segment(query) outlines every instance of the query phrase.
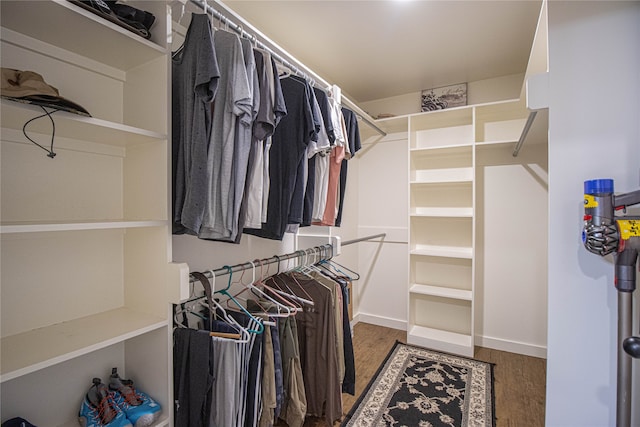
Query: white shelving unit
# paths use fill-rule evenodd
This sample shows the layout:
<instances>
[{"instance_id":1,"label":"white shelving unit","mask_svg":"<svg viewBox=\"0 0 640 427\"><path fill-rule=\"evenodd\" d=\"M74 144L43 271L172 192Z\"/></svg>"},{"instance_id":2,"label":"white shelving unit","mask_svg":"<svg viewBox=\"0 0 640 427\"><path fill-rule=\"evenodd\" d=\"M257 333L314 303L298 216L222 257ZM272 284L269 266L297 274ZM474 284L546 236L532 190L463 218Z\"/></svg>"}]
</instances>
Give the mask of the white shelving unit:
<instances>
[{"instance_id":1,"label":"white shelving unit","mask_svg":"<svg viewBox=\"0 0 640 427\"><path fill-rule=\"evenodd\" d=\"M131 1L133 6L153 13L157 18L149 41L65 0L5 1L0 2L2 67L39 72L47 83L58 88L62 96L81 104L93 117L55 111L54 160L22 135L23 123L42 113L40 107L3 100L1 107L1 186L0 238L2 262L1 283L1 350L0 373L2 421L20 415L36 425L59 426L76 425L81 401L95 376L107 381L112 366L159 402L164 410L157 426L172 425L171 317L168 300L175 265L170 264L169 183L169 47L167 43L167 2ZM47 117L32 122L26 129L30 137L48 146L53 128Z\"/></svg>"},{"instance_id":2,"label":"white shelving unit","mask_svg":"<svg viewBox=\"0 0 640 427\"><path fill-rule=\"evenodd\" d=\"M523 101L513 100L416 114L377 121L388 132L407 132L409 151L409 231L408 342L452 353L473 356L475 331L474 322L475 311L477 191L476 186L476 158L478 151L490 147L513 145L518 141L528 114Z\"/></svg>"},{"instance_id":3,"label":"white shelving unit","mask_svg":"<svg viewBox=\"0 0 640 427\"><path fill-rule=\"evenodd\" d=\"M473 115L471 109L454 109L435 113L415 115L409 118L410 211L409 302L409 317L408 342L448 352L473 355L472 293L474 186ZM452 269L458 269L456 277L451 276Z\"/></svg>"}]
</instances>

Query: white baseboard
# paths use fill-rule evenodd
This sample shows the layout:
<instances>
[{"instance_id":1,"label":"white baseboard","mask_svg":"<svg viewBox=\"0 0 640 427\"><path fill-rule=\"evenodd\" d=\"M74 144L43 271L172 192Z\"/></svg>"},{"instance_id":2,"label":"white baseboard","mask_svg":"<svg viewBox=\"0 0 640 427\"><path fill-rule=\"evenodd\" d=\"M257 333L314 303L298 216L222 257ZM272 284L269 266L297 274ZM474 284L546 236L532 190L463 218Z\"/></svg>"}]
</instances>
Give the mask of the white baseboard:
<instances>
[{"instance_id":1,"label":"white baseboard","mask_svg":"<svg viewBox=\"0 0 640 427\"><path fill-rule=\"evenodd\" d=\"M506 340L498 338L482 336L475 336L475 345L487 348L546 359L547 347L526 343ZM352 328L356 324L360 322L406 331L407 327L407 322L403 320L395 319L382 316L374 315L363 313L356 313L351 323Z\"/></svg>"},{"instance_id":2,"label":"white baseboard","mask_svg":"<svg viewBox=\"0 0 640 427\"><path fill-rule=\"evenodd\" d=\"M478 346L509 352L546 359L547 355L547 347L532 344L506 340L492 337L480 336L475 336L475 345Z\"/></svg>"},{"instance_id":3,"label":"white baseboard","mask_svg":"<svg viewBox=\"0 0 640 427\"><path fill-rule=\"evenodd\" d=\"M401 330L406 331L407 326L407 322L403 320L389 318L381 316L367 314L365 313L359 313L354 315L354 319L351 323L354 325L360 322Z\"/></svg>"}]
</instances>

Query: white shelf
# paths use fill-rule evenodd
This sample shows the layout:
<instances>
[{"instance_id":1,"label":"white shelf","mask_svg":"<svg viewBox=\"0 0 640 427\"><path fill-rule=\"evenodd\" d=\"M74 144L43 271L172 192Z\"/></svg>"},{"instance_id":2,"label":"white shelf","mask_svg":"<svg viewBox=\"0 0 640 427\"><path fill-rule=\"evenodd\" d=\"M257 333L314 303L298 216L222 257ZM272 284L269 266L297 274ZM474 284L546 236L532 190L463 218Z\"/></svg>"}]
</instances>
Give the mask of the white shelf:
<instances>
[{"instance_id":1,"label":"white shelf","mask_svg":"<svg viewBox=\"0 0 640 427\"><path fill-rule=\"evenodd\" d=\"M125 308L120 308L105 312L2 338L1 343L1 355L0 382L4 382L109 346L168 325L167 320L152 316Z\"/></svg>"},{"instance_id":2,"label":"white shelf","mask_svg":"<svg viewBox=\"0 0 640 427\"><path fill-rule=\"evenodd\" d=\"M104 229L117 229L134 228L155 227L167 225L167 221L154 220L148 221L122 221L70 222L43 222L21 223L7 223L0 225L0 234L25 233L31 233L57 231L101 230Z\"/></svg>"},{"instance_id":3,"label":"white shelf","mask_svg":"<svg viewBox=\"0 0 640 427\"><path fill-rule=\"evenodd\" d=\"M511 144L515 144L519 141L511 139L506 139L504 140L498 140L484 141L476 142L476 146L480 147L485 146L493 146Z\"/></svg>"},{"instance_id":4,"label":"white shelf","mask_svg":"<svg viewBox=\"0 0 640 427\"><path fill-rule=\"evenodd\" d=\"M420 208L416 208L412 209L410 216L414 217L473 217L473 208L469 207L424 207Z\"/></svg>"},{"instance_id":5,"label":"white shelf","mask_svg":"<svg viewBox=\"0 0 640 427\"><path fill-rule=\"evenodd\" d=\"M168 135L123 124L61 111L52 114L56 127L55 133L56 137L64 137L122 147L159 141L167 139ZM10 126L14 129L22 131L22 126L29 120L43 113L42 109L38 106L2 99L1 110L1 122L3 127ZM34 132L48 135L51 134L51 122L45 117L30 123L27 129L28 133Z\"/></svg>"},{"instance_id":6,"label":"white shelf","mask_svg":"<svg viewBox=\"0 0 640 427\"><path fill-rule=\"evenodd\" d=\"M460 258L471 259L473 254L473 249L470 247L461 247L441 246L421 245L417 245L414 249L410 251L410 255L443 257Z\"/></svg>"},{"instance_id":7,"label":"white shelf","mask_svg":"<svg viewBox=\"0 0 640 427\"><path fill-rule=\"evenodd\" d=\"M417 170L412 172L414 178L411 182L411 184L450 183L449 182L473 182L473 167L466 167L464 168L429 169Z\"/></svg>"},{"instance_id":8,"label":"white shelf","mask_svg":"<svg viewBox=\"0 0 640 427\"><path fill-rule=\"evenodd\" d=\"M128 30L106 20L95 14L65 0L33 1L8 1L0 1L2 26L55 46L60 47L77 54L125 71L167 54L166 49Z\"/></svg>"},{"instance_id":9,"label":"white shelf","mask_svg":"<svg viewBox=\"0 0 640 427\"><path fill-rule=\"evenodd\" d=\"M474 144L469 142L465 142L463 143L457 143L437 145L421 147L413 148L410 149L410 153L419 155L426 154L436 153L444 151L454 153L458 152L459 153L467 152Z\"/></svg>"},{"instance_id":10,"label":"white shelf","mask_svg":"<svg viewBox=\"0 0 640 427\"><path fill-rule=\"evenodd\" d=\"M463 355L469 357L473 357L473 353L474 349L472 336L469 335L456 333L416 325L409 328L407 336L407 340L409 344L418 345L436 350Z\"/></svg>"},{"instance_id":11,"label":"white shelf","mask_svg":"<svg viewBox=\"0 0 640 427\"><path fill-rule=\"evenodd\" d=\"M472 292L469 290L456 289L447 287L431 285L414 284L409 289L410 293L431 296L435 296L439 297L463 300L470 301L472 300Z\"/></svg>"},{"instance_id":12,"label":"white shelf","mask_svg":"<svg viewBox=\"0 0 640 427\"><path fill-rule=\"evenodd\" d=\"M168 426L169 424L169 416L166 410L163 407L163 411L160 417L155 423L151 424L151 427L161 427ZM74 419L67 422L59 426L60 427L78 427L78 420L79 419L75 418Z\"/></svg>"}]
</instances>

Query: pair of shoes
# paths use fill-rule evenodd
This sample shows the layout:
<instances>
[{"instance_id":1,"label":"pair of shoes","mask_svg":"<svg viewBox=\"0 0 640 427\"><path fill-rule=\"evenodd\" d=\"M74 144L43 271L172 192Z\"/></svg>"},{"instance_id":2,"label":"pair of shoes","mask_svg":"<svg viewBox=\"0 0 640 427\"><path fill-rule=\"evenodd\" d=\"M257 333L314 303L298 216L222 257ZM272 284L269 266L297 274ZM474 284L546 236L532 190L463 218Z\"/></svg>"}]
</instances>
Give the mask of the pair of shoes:
<instances>
[{"instance_id":1,"label":"pair of shoes","mask_svg":"<svg viewBox=\"0 0 640 427\"><path fill-rule=\"evenodd\" d=\"M108 387L98 378L93 378L93 384L85 396L81 405L79 416L79 422L84 427L149 427L159 418L161 407L153 399L144 393L136 390L131 380L125 380L120 378L117 372L117 368L113 368Z\"/></svg>"},{"instance_id":2,"label":"pair of shoes","mask_svg":"<svg viewBox=\"0 0 640 427\"><path fill-rule=\"evenodd\" d=\"M124 413L115 403L113 395L109 390L105 384L103 384L100 378L93 378L93 384L88 391L85 396L80 407L79 418L80 425L84 427L132 427L131 423L126 417Z\"/></svg>"},{"instance_id":3,"label":"pair of shoes","mask_svg":"<svg viewBox=\"0 0 640 427\"><path fill-rule=\"evenodd\" d=\"M120 407L134 427L147 427L152 425L159 417L161 410L161 406L149 396L143 392L138 390L134 387L133 381L120 378L117 372L117 368L113 368L109 383L109 389L113 392L116 404Z\"/></svg>"}]
</instances>

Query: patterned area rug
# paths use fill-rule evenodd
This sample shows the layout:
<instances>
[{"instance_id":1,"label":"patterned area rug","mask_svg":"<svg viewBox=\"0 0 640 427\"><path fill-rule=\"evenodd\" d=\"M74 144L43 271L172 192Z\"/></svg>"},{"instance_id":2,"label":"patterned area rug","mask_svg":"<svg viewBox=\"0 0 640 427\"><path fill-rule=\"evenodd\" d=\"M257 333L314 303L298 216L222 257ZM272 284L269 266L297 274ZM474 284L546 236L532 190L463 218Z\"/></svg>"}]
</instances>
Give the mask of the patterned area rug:
<instances>
[{"instance_id":1,"label":"patterned area rug","mask_svg":"<svg viewBox=\"0 0 640 427\"><path fill-rule=\"evenodd\" d=\"M495 426L493 394L493 366L488 363L396 342L394 346L378 371L343 422L342 427L352 426L437 427L491 427Z\"/></svg>"}]
</instances>

